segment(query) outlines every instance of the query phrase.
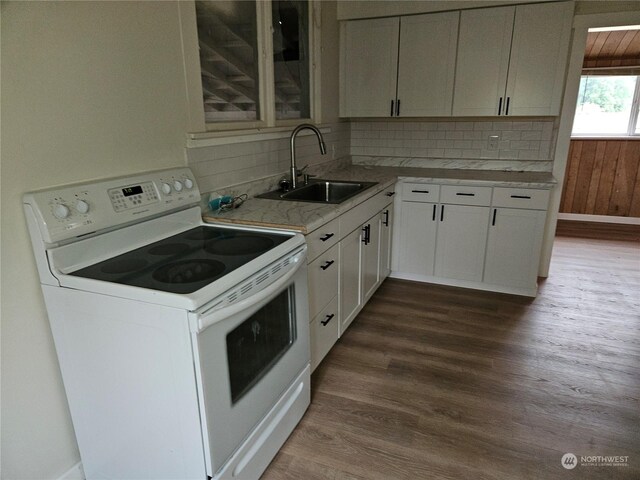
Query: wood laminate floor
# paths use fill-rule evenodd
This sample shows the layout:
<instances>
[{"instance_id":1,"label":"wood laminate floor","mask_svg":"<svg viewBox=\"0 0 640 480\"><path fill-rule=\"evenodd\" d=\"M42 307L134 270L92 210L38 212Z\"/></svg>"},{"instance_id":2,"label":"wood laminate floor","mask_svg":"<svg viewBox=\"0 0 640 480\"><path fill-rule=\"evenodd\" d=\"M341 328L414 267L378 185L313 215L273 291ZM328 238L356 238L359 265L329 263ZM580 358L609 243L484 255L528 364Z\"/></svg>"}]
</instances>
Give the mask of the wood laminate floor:
<instances>
[{"instance_id":1,"label":"wood laminate floor","mask_svg":"<svg viewBox=\"0 0 640 480\"><path fill-rule=\"evenodd\" d=\"M266 480L295 479L640 479L640 244L636 241L595 239L560 236L556 238L550 277L541 284L539 296L534 300L513 296L387 279L312 377L312 402L306 414L263 476ZM628 457L628 466L579 466L569 471L560 466L563 453L580 456L615 455Z\"/></svg>"}]
</instances>

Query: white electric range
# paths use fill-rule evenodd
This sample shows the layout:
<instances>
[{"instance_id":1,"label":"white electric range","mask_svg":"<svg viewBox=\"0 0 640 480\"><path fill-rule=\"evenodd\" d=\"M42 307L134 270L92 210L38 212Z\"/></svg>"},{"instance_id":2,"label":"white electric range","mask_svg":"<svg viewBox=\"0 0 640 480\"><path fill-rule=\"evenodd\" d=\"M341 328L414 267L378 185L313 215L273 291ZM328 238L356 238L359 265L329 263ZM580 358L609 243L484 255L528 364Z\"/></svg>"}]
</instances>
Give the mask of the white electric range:
<instances>
[{"instance_id":1,"label":"white electric range","mask_svg":"<svg viewBox=\"0 0 640 480\"><path fill-rule=\"evenodd\" d=\"M306 247L303 235L262 228L242 228L202 223L199 192L190 169L179 168L25 193L24 208L86 479L155 479L258 478L303 415L310 401L308 309L306 271Z\"/></svg>"}]
</instances>

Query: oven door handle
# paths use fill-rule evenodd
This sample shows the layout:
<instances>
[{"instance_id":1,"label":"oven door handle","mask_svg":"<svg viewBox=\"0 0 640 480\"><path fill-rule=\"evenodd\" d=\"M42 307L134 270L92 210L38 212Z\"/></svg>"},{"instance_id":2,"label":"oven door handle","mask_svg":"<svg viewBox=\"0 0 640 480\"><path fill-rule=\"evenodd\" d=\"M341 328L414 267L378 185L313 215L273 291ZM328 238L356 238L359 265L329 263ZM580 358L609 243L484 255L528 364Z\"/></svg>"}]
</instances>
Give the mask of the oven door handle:
<instances>
[{"instance_id":1,"label":"oven door handle","mask_svg":"<svg viewBox=\"0 0 640 480\"><path fill-rule=\"evenodd\" d=\"M292 267L290 271L265 288L255 294L241 300L228 306L216 310L216 306L202 313L198 319L198 334L213 324L224 320L272 296L280 291L286 285L287 285L300 268L304 260L304 258Z\"/></svg>"}]
</instances>

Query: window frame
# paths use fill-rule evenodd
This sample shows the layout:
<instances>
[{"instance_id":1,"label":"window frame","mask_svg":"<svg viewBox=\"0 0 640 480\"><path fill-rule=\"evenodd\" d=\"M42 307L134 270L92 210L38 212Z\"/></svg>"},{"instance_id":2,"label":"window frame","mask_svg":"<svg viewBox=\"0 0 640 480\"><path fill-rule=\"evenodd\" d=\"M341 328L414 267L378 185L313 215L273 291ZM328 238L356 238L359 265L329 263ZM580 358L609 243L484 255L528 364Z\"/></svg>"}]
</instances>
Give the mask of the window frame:
<instances>
[{"instance_id":1,"label":"window frame","mask_svg":"<svg viewBox=\"0 0 640 480\"><path fill-rule=\"evenodd\" d=\"M309 44L310 118L276 120L273 50L273 35L271 23L272 7L272 0L256 0L257 43L259 54L258 68L259 104L260 118L256 120L207 123L205 120L196 15L195 0L185 2L178 2L182 42L188 108L189 114L188 133L247 131L271 131L307 122L317 123L320 111L320 36L321 2L317 0L308 0Z\"/></svg>"},{"instance_id":2,"label":"window frame","mask_svg":"<svg viewBox=\"0 0 640 480\"><path fill-rule=\"evenodd\" d=\"M640 74L631 74L627 76L632 76L636 77L636 81L632 101L626 132L614 133L599 133L595 132L587 133L577 133L573 131L578 110L577 105L574 115L571 137L576 139L595 138L601 139L614 138L632 139L636 138L640 139L640 131L636 133L636 128L640 126L638 123L640 114ZM580 83L584 77L594 76L595 75L581 74L580 77Z\"/></svg>"}]
</instances>

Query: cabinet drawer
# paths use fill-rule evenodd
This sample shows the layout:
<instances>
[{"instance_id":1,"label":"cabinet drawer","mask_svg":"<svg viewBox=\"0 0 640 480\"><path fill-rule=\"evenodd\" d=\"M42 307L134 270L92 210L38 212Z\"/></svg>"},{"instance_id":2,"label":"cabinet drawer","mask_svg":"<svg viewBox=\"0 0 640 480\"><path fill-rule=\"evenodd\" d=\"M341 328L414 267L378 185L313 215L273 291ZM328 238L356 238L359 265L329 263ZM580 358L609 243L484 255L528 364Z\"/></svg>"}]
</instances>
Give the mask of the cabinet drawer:
<instances>
[{"instance_id":1,"label":"cabinet drawer","mask_svg":"<svg viewBox=\"0 0 640 480\"><path fill-rule=\"evenodd\" d=\"M547 210L550 191L537 189L516 188L494 187L492 206L496 207L517 208L539 210Z\"/></svg>"},{"instance_id":2,"label":"cabinet drawer","mask_svg":"<svg viewBox=\"0 0 640 480\"><path fill-rule=\"evenodd\" d=\"M322 311L315 316L311 322L310 329L311 369L313 371L326 355L338 339L339 333L338 302L336 295Z\"/></svg>"},{"instance_id":3,"label":"cabinet drawer","mask_svg":"<svg viewBox=\"0 0 640 480\"><path fill-rule=\"evenodd\" d=\"M338 245L334 245L331 249L322 254L315 260L309 264L308 269L309 303L309 317L313 319L320 311L338 292L338 280L339 276L338 255L339 254Z\"/></svg>"},{"instance_id":4,"label":"cabinet drawer","mask_svg":"<svg viewBox=\"0 0 640 480\"><path fill-rule=\"evenodd\" d=\"M443 185L441 188L440 203L447 204L470 205L485 206L489 206L491 202L492 187L466 186Z\"/></svg>"},{"instance_id":5,"label":"cabinet drawer","mask_svg":"<svg viewBox=\"0 0 640 480\"><path fill-rule=\"evenodd\" d=\"M372 197L356 206L339 217L340 229L340 236L343 238L355 230L385 207L393 197L395 193L395 185L392 185Z\"/></svg>"},{"instance_id":6,"label":"cabinet drawer","mask_svg":"<svg viewBox=\"0 0 640 480\"><path fill-rule=\"evenodd\" d=\"M440 189L440 185L425 184L419 183L404 183L402 186L402 200L407 201L433 203L438 203Z\"/></svg>"},{"instance_id":7,"label":"cabinet drawer","mask_svg":"<svg viewBox=\"0 0 640 480\"><path fill-rule=\"evenodd\" d=\"M306 235L306 239L308 247L308 256L307 254L308 263L310 263L319 255L337 243L340 239L339 230L339 219L337 218Z\"/></svg>"}]
</instances>

